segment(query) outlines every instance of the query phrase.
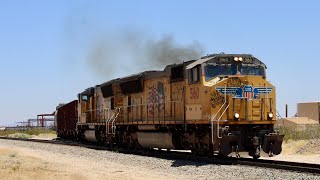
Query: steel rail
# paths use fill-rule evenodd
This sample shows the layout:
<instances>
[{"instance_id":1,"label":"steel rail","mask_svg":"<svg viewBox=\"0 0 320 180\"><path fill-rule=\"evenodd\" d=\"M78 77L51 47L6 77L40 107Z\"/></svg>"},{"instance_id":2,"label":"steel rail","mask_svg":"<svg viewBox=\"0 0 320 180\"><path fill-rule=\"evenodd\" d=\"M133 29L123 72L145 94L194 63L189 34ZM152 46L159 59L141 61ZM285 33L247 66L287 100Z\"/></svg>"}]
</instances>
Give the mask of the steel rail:
<instances>
[{"instance_id":1,"label":"steel rail","mask_svg":"<svg viewBox=\"0 0 320 180\"><path fill-rule=\"evenodd\" d=\"M160 158L165 159L193 161L200 163L216 164L221 165L242 165L256 167L262 167L270 169L279 169L283 170L299 172L317 174L320 176L320 164L314 164L298 162L284 161L257 159L258 160L247 158L225 158L211 157L195 156L188 152L165 151L152 149L150 150L130 150L122 148L110 147L103 146L95 144L82 143L74 141L56 140L29 139L22 138L18 138L0 137L0 139L21 141L42 143L63 145L72 146L77 146L84 147L92 149L101 150L105 150L117 152L125 154L132 154L144 156Z\"/></svg>"}]
</instances>

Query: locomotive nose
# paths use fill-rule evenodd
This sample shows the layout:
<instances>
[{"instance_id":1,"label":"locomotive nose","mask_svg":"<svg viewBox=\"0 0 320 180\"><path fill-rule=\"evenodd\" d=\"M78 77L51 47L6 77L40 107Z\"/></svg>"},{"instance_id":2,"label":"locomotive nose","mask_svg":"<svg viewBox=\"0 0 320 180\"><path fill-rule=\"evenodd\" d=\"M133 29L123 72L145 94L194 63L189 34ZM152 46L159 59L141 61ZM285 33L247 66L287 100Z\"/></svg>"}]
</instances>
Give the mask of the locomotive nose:
<instances>
[{"instance_id":1,"label":"locomotive nose","mask_svg":"<svg viewBox=\"0 0 320 180\"><path fill-rule=\"evenodd\" d=\"M219 142L221 153L226 156L244 154L257 158L264 156L266 157L280 154L282 150L283 135L274 132L274 125L276 121L275 113L275 88L262 77L250 76L241 77L240 75L236 77L229 77L211 88L211 113L214 118L215 122L219 123L219 127L221 138Z\"/></svg>"}]
</instances>

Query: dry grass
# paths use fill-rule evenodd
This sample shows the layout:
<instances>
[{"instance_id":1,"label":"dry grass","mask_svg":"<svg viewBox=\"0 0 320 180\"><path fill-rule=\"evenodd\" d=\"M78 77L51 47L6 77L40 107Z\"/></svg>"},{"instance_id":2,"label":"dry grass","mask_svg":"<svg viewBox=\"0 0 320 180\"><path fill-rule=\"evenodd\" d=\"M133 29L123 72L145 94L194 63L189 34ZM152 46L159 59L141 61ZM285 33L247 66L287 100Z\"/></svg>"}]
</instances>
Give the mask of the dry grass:
<instances>
[{"instance_id":1,"label":"dry grass","mask_svg":"<svg viewBox=\"0 0 320 180\"><path fill-rule=\"evenodd\" d=\"M38 136L40 134L56 134L56 132L52 130L46 129L27 129L29 130L22 131L14 130L0 131L0 136L6 136L14 134L16 134L21 138L31 138L32 135L34 135Z\"/></svg>"},{"instance_id":2,"label":"dry grass","mask_svg":"<svg viewBox=\"0 0 320 180\"><path fill-rule=\"evenodd\" d=\"M298 154L297 152L303 147L305 147L308 143L310 141L306 140L289 140L284 143L283 142L282 149L282 154L290 155L294 155Z\"/></svg>"},{"instance_id":3,"label":"dry grass","mask_svg":"<svg viewBox=\"0 0 320 180\"><path fill-rule=\"evenodd\" d=\"M1 173L0 179L6 179L11 180L19 179L23 180L46 179L64 179L68 180L70 179L74 180L75 179L83 180L90 179L83 175L79 175L75 172L66 171L65 165L54 161L48 161L44 160L40 157L32 156L23 152L17 149L5 148L0 148L0 175Z\"/></svg>"},{"instance_id":4,"label":"dry grass","mask_svg":"<svg viewBox=\"0 0 320 180\"><path fill-rule=\"evenodd\" d=\"M281 127L280 132L283 133L283 131L285 136L284 139L286 142L290 140L307 140L320 139L320 126L305 126L307 127L303 130L294 129L290 128L282 128Z\"/></svg>"}]
</instances>

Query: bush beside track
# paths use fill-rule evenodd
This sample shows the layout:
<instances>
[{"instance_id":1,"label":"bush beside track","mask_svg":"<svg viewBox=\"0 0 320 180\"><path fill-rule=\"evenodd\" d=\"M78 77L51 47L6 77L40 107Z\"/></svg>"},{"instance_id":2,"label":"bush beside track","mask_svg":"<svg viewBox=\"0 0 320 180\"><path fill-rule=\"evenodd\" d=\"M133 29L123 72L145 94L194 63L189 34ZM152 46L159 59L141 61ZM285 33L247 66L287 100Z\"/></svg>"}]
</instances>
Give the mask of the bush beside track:
<instances>
[{"instance_id":1,"label":"bush beside track","mask_svg":"<svg viewBox=\"0 0 320 180\"><path fill-rule=\"evenodd\" d=\"M303 130L301 130L290 128L280 128L280 133L284 133L285 137L284 136L284 141L294 140L307 140L320 139L320 126L305 126L307 127Z\"/></svg>"},{"instance_id":2,"label":"bush beside track","mask_svg":"<svg viewBox=\"0 0 320 180\"><path fill-rule=\"evenodd\" d=\"M57 133L53 130L49 129L43 129L35 128L33 129L28 129L23 131L19 130L10 130L0 131L0 136L4 136L6 137L13 134L21 134L21 137L19 138L31 138L32 135L34 135L38 136L40 134L55 134Z\"/></svg>"}]
</instances>

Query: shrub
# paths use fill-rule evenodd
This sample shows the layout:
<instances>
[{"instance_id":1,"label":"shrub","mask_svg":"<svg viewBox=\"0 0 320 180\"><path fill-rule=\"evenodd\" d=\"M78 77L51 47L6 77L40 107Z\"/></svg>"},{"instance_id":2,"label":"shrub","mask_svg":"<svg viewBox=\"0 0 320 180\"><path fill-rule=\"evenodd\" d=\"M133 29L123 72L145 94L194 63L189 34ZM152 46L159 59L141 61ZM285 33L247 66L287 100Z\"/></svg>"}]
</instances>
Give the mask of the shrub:
<instances>
[{"instance_id":1,"label":"shrub","mask_svg":"<svg viewBox=\"0 0 320 180\"><path fill-rule=\"evenodd\" d=\"M50 133L52 134L56 134L56 132L50 129L44 129L36 128L32 128L24 131L18 130L10 130L0 131L0 136L8 136L10 134L15 134L17 133L22 134L33 135L46 134Z\"/></svg>"},{"instance_id":2,"label":"shrub","mask_svg":"<svg viewBox=\"0 0 320 180\"><path fill-rule=\"evenodd\" d=\"M285 127L283 128L282 126L280 129L280 133L284 133L285 137L284 138L285 141L292 140L305 140L320 139L320 127L318 126L310 125L306 125L305 129L297 129Z\"/></svg>"}]
</instances>

